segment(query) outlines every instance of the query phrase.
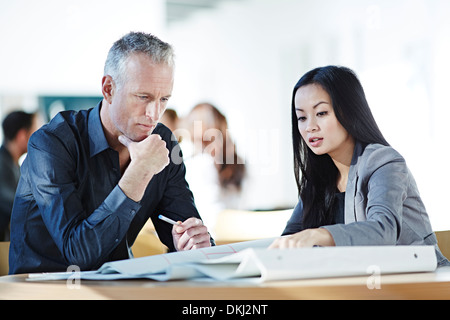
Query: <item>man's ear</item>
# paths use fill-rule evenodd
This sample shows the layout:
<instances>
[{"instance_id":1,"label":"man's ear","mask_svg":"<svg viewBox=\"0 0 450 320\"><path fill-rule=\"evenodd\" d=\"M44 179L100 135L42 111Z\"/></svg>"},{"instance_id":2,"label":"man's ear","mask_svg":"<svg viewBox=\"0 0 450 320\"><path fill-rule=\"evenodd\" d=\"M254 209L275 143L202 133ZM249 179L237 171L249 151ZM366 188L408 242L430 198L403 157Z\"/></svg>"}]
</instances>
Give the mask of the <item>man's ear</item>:
<instances>
[{"instance_id":1,"label":"man's ear","mask_svg":"<svg viewBox=\"0 0 450 320\"><path fill-rule=\"evenodd\" d=\"M28 144L29 134L29 130L25 128L21 128L17 133L14 139L15 143L19 145L26 150L27 142Z\"/></svg>"},{"instance_id":2,"label":"man's ear","mask_svg":"<svg viewBox=\"0 0 450 320\"><path fill-rule=\"evenodd\" d=\"M107 75L104 75L102 79L102 93L105 100L110 104L112 103L112 99L114 92L115 84L111 76Z\"/></svg>"}]
</instances>

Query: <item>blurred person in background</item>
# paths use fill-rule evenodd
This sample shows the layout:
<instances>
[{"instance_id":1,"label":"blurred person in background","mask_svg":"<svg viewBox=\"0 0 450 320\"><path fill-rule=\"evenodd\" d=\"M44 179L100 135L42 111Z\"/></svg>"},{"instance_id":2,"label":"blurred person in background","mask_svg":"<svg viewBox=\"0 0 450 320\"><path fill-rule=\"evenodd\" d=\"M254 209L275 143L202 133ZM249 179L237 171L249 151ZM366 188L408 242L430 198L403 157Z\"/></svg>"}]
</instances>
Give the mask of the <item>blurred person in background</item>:
<instances>
[{"instance_id":1,"label":"blurred person in background","mask_svg":"<svg viewBox=\"0 0 450 320\"><path fill-rule=\"evenodd\" d=\"M17 186L20 176L20 169L19 160L27 151L27 147L28 141L31 135L39 126L39 118L36 113L27 113L23 111L13 111L5 117L2 124L4 140L0 150L0 241L9 241L9 227L14 198Z\"/></svg>"},{"instance_id":2,"label":"blurred person in background","mask_svg":"<svg viewBox=\"0 0 450 320\"><path fill-rule=\"evenodd\" d=\"M214 106L209 103L200 103L191 110L184 120L184 125L190 133L191 146L187 147L183 139L182 150L192 149L192 156L185 152L186 178L193 193L198 210L208 226L213 237L217 216L222 211L226 209L240 209L241 193L245 178L246 168L243 160L238 156L235 145L231 138L226 117Z\"/></svg>"},{"instance_id":3,"label":"blurred person in background","mask_svg":"<svg viewBox=\"0 0 450 320\"><path fill-rule=\"evenodd\" d=\"M170 129L175 136L176 140L181 143L182 137L177 135L177 130L179 126L179 121L180 121L177 113L176 110L175 110L171 108L167 108L163 114L160 119L160 122Z\"/></svg>"}]
</instances>

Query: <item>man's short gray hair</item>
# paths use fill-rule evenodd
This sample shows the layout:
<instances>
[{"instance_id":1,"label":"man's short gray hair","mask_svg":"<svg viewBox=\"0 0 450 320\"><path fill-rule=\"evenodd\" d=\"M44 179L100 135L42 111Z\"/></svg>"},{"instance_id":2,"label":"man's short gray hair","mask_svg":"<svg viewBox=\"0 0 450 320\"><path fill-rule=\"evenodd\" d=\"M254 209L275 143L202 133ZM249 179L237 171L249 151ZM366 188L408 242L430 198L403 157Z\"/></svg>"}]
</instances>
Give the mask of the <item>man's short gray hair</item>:
<instances>
[{"instance_id":1,"label":"man's short gray hair","mask_svg":"<svg viewBox=\"0 0 450 320\"><path fill-rule=\"evenodd\" d=\"M174 63L174 52L172 46L153 35L140 32L130 32L114 43L109 52L106 61L103 74L111 76L118 86L122 85L125 79L123 79L124 69L127 59L132 53L142 53L151 58L154 63L163 63L173 67Z\"/></svg>"}]
</instances>

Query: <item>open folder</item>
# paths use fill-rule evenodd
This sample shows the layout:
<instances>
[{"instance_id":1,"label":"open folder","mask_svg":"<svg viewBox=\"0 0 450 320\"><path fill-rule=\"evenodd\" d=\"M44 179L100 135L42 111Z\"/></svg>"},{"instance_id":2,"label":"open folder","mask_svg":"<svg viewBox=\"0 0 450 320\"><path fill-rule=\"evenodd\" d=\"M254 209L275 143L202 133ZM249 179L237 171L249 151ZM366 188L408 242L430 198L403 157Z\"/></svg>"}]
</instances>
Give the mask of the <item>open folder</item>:
<instances>
[{"instance_id":1,"label":"open folder","mask_svg":"<svg viewBox=\"0 0 450 320\"><path fill-rule=\"evenodd\" d=\"M438 265L434 246L363 246L341 247L324 247L293 249L266 249L274 239L262 239L182 252L177 252L105 263L102 267L95 271L87 271L79 272L76 276L82 279L91 280L110 280L144 278L162 281L172 280L208 278L221 281L236 279L252 278L258 281L305 279L314 278L369 275L375 272L379 274L434 271ZM75 277L73 272L61 272L57 273L30 274L29 280L61 280Z\"/></svg>"}]
</instances>

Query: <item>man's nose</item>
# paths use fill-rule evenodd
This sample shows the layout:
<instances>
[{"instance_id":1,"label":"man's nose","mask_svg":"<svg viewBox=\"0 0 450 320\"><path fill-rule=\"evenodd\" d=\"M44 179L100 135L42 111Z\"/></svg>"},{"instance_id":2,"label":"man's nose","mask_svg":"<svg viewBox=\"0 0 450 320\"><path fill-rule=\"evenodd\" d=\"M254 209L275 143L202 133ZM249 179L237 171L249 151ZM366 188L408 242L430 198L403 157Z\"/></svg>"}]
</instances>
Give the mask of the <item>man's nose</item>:
<instances>
[{"instance_id":1,"label":"man's nose","mask_svg":"<svg viewBox=\"0 0 450 320\"><path fill-rule=\"evenodd\" d=\"M149 103L146 108L146 117L150 119L152 122L156 122L160 119L161 113L161 105L159 101L153 101Z\"/></svg>"}]
</instances>

